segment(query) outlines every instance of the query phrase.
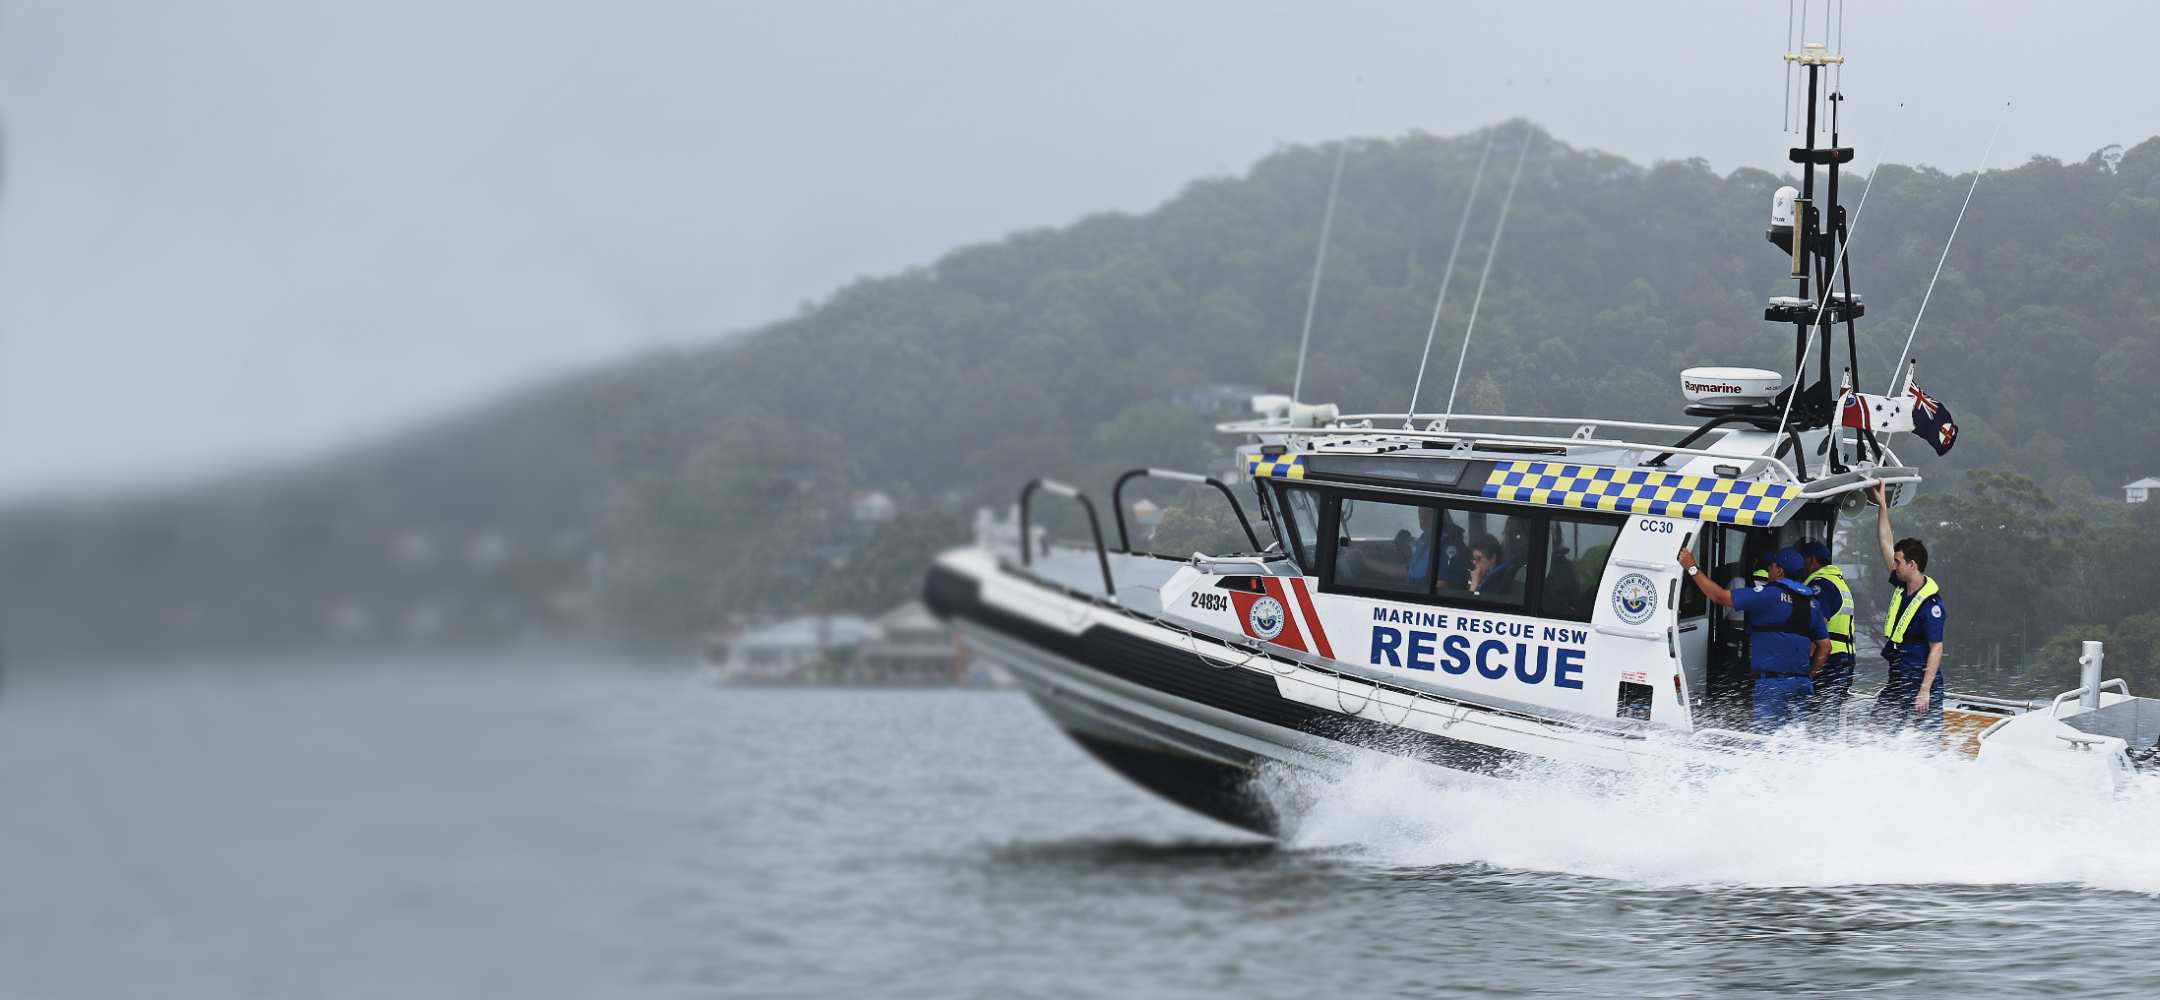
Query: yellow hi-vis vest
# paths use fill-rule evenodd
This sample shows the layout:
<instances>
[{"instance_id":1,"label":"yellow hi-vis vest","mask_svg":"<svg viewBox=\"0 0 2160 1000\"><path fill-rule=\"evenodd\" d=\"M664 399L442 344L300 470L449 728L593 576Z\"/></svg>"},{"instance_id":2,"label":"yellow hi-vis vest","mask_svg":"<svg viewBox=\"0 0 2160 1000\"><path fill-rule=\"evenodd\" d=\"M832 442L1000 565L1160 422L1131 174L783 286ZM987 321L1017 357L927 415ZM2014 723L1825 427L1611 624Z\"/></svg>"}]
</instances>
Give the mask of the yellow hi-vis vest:
<instances>
[{"instance_id":1,"label":"yellow hi-vis vest","mask_svg":"<svg viewBox=\"0 0 2160 1000\"><path fill-rule=\"evenodd\" d=\"M1906 589L1901 585L1894 585L1885 624L1885 639L1894 644L1902 642L1912 621L1927 598L1938 593L1939 589L1935 580L1930 576L1918 592L1912 595L1908 604Z\"/></svg>"},{"instance_id":2,"label":"yellow hi-vis vest","mask_svg":"<svg viewBox=\"0 0 2160 1000\"><path fill-rule=\"evenodd\" d=\"M1834 565L1826 565L1802 581L1811 584L1819 580L1826 582L1837 590L1841 598L1838 614L1826 618L1826 625L1832 646L1832 654L1851 654L1855 651L1852 616L1853 596L1840 568Z\"/></svg>"}]
</instances>

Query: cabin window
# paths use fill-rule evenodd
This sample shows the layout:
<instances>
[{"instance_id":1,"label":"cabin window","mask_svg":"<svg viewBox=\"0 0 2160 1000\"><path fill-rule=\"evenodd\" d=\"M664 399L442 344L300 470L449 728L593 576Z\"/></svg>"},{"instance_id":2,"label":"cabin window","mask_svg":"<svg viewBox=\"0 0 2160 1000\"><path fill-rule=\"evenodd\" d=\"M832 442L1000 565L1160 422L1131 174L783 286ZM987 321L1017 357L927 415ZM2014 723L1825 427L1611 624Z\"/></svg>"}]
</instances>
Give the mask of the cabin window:
<instances>
[{"instance_id":1,"label":"cabin window","mask_svg":"<svg viewBox=\"0 0 2160 1000\"><path fill-rule=\"evenodd\" d=\"M1459 557L1460 531L1441 526L1441 511L1437 507L1345 498L1339 501L1333 579L1339 584L1367 589L1424 595L1432 592L1436 566L1444 567L1451 557ZM1436 546L1446 550L1436 553Z\"/></svg>"},{"instance_id":2,"label":"cabin window","mask_svg":"<svg viewBox=\"0 0 2160 1000\"><path fill-rule=\"evenodd\" d=\"M1317 575L1318 567L1317 543L1321 535L1319 517L1322 500L1316 491L1304 488L1283 486L1279 488L1280 507L1284 515L1279 522L1284 532L1283 542L1305 575Z\"/></svg>"},{"instance_id":3,"label":"cabin window","mask_svg":"<svg viewBox=\"0 0 2160 1000\"><path fill-rule=\"evenodd\" d=\"M1604 571L1622 525L1606 519L1593 520L1555 515L1549 522L1549 533L1546 546L1547 561L1541 592L1541 616L1585 622L1591 620Z\"/></svg>"},{"instance_id":4,"label":"cabin window","mask_svg":"<svg viewBox=\"0 0 2160 1000\"><path fill-rule=\"evenodd\" d=\"M1679 604L1678 615L1682 620L1707 616L1709 603L1701 587L1691 580L1683 580L1679 588ZM1696 533L1693 548L1694 555L1699 566L1714 567L1715 563L1711 553L1710 539L1714 526L1706 525Z\"/></svg>"},{"instance_id":5,"label":"cabin window","mask_svg":"<svg viewBox=\"0 0 2160 1000\"><path fill-rule=\"evenodd\" d=\"M1331 524L1335 537L1329 576L1323 579L1329 589L1385 597L1408 597L1516 612L1523 610L1532 582L1530 547L1535 538L1535 520L1525 516L1510 517L1450 505L1406 503L1352 497L1337 499Z\"/></svg>"}]
</instances>

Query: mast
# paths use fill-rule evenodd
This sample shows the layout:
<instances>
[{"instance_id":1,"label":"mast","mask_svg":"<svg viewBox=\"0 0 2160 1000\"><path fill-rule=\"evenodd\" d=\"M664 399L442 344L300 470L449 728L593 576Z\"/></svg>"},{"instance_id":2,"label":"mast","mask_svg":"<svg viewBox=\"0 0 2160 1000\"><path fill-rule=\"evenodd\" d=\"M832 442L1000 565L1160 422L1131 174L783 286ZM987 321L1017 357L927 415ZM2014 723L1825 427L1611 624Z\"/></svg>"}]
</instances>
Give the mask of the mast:
<instances>
[{"instance_id":1,"label":"mast","mask_svg":"<svg viewBox=\"0 0 2160 1000\"><path fill-rule=\"evenodd\" d=\"M1853 148L1838 145L1841 93L1824 94L1823 69L1843 64L1843 55L1831 55L1822 44L1810 43L1783 58L1806 71L1806 109L1803 144L1789 149L1789 160L1800 167L1801 190L1793 203L1790 235L1772 230L1769 240L1790 251L1795 296L1773 298L1765 313L1765 320L1793 325L1795 383L1787 389L1793 404L1777 433L1823 427L1835 418L1837 386L1833 380L1832 335L1837 323L1847 324L1848 368L1857 364L1852 323L1865 312L1858 298L1850 294L1850 272L1837 264L1848 234L1845 209L1839 202L1839 167L1855 158ZM1813 386L1804 365L1813 334L1821 335L1822 354ZM1829 105L1829 146L1817 146L1823 105ZM1833 291L1834 277L1844 277L1844 294ZM1818 202L1818 174L1823 172L1822 199Z\"/></svg>"}]
</instances>

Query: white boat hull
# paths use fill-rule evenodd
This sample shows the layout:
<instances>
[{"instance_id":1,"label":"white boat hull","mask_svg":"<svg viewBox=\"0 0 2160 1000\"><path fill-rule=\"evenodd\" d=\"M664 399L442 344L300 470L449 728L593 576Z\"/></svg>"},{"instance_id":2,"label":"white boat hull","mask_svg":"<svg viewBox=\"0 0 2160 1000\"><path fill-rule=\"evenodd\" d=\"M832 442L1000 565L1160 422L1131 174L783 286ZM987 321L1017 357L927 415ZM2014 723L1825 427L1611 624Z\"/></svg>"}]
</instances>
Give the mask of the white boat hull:
<instances>
[{"instance_id":1,"label":"white boat hull","mask_svg":"<svg viewBox=\"0 0 2160 1000\"><path fill-rule=\"evenodd\" d=\"M1527 770L1628 772L1678 757L1708 763L1722 753L1559 718L1540 718L1396 679L1357 675L1360 667L1266 644L1210 635L1166 616L1132 610L1027 574L973 549L947 553L932 569L924 591L931 608L955 623L975 651L1008 670L1059 727L1097 758L1144 787L1213 818L1269 835L1282 833L1284 818L1255 780L1273 768L1328 777L1367 753L1383 753L1429 764L1443 780L1496 781Z\"/></svg>"}]
</instances>

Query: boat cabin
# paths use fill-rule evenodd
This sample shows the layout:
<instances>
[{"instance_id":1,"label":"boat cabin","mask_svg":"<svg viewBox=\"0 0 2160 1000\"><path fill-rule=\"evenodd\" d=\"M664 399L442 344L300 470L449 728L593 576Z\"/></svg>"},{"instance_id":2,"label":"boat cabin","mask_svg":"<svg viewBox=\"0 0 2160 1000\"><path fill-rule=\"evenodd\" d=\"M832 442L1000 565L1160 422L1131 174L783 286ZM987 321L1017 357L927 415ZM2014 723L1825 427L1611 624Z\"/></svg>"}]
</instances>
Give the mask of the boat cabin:
<instances>
[{"instance_id":1,"label":"boat cabin","mask_svg":"<svg viewBox=\"0 0 2160 1000\"><path fill-rule=\"evenodd\" d=\"M1162 586L1163 613L1368 671L1376 679L1437 689L1475 702L1619 724L1743 727L1751 683L1744 618L1712 604L1684 577L1675 555L1684 545L1720 583L1743 587L1766 553L1811 539L1832 545L1839 496L1823 476L1805 484L1783 469L1773 436L1746 428L1723 429L1699 448L1617 443L1596 438L1494 441L1467 431L1347 434L1333 427L1317 436L1251 444L1242 450L1265 525L1275 537L1260 558L1198 558Z\"/></svg>"}]
</instances>

